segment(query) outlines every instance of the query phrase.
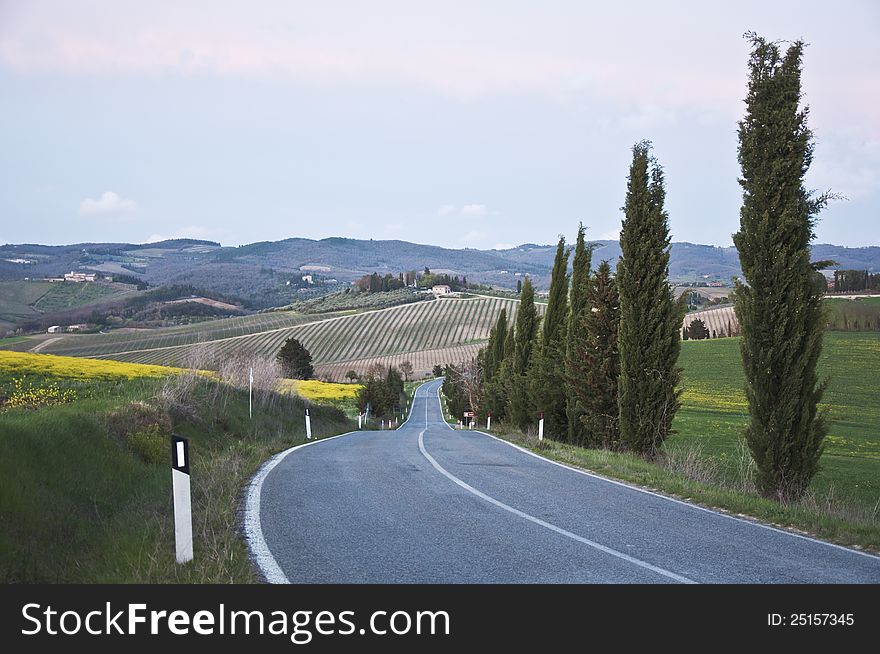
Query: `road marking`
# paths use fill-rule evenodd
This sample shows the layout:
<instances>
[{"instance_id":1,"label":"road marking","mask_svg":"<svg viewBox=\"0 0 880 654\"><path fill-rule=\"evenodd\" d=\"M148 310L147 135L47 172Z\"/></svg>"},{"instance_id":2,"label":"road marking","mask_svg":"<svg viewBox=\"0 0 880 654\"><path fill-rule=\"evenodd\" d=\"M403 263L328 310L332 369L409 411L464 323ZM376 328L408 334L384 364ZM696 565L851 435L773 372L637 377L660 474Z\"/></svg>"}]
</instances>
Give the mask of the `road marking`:
<instances>
[{"instance_id":1,"label":"road marking","mask_svg":"<svg viewBox=\"0 0 880 654\"><path fill-rule=\"evenodd\" d=\"M691 584L698 583L690 579L595 542L561 528L510 506L474 488L455 476L440 465L425 449L423 436L428 427L419 434L419 448L422 454L432 465L436 470L467 491L488 502L510 513L571 539L610 555L651 571L680 583Z\"/></svg>"},{"instance_id":2,"label":"road marking","mask_svg":"<svg viewBox=\"0 0 880 654\"><path fill-rule=\"evenodd\" d=\"M539 460L591 478L595 480L612 484L637 492L675 503L691 509L702 511L718 517L733 520L751 526L765 529L851 553L874 559L880 558L871 553L851 548L765 524L760 521L741 518L706 507L642 488L553 460L498 437L480 430L471 433L483 435ZM440 388L438 387L437 394L438 404L440 404ZM452 431L457 431L443 420L444 424Z\"/></svg>"},{"instance_id":3,"label":"road marking","mask_svg":"<svg viewBox=\"0 0 880 654\"><path fill-rule=\"evenodd\" d=\"M249 486L245 505L244 528L245 536L255 563L269 583L278 584L289 584L290 582L270 550L263 534L260 515L262 486L268 474L292 452L301 448L355 434L362 434L371 432L359 430L309 442L289 448L275 455L264 463L252 479ZM424 384L415 389L413 405L410 410L410 415L401 427L407 423L415 408L415 397ZM427 416L427 398L421 395L425 400Z\"/></svg>"},{"instance_id":4,"label":"road marking","mask_svg":"<svg viewBox=\"0 0 880 654\"><path fill-rule=\"evenodd\" d=\"M260 510L262 485L269 473L291 453L298 449L322 443L346 436L369 433L369 431L353 431L334 436L309 442L289 448L277 454L263 464L251 481L248 491L245 508L244 527L245 536L255 563L269 583L278 584L290 584L289 580L272 554L265 540L261 524Z\"/></svg>"}]
</instances>

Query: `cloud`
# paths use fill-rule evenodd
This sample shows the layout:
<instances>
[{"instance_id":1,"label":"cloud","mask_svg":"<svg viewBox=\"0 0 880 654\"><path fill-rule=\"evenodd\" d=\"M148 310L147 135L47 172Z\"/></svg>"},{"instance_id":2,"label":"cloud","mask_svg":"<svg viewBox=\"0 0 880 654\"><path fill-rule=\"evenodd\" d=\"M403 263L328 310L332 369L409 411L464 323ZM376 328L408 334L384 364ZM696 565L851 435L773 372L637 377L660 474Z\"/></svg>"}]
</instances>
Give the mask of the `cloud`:
<instances>
[{"instance_id":1,"label":"cloud","mask_svg":"<svg viewBox=\"0 0 880 654\"><path fill-rule=\"evenodd\" d=\"M678 118L675 111L658 106L654 104L645 104L622 116L619 120L621 126L627 129L634 129L645 130L671 126L675 124Z\"/></svg>"},{"instance_id":2,"label":"cloud","mask_svg":"<svg viewBox=\"0 0 880 654\"><path fill-rule=\"evenodd\" d=\"M450 216L473 217L478 217L487 216L493 213L488 208L485 204L466 204L459 208L455 205L447 204L440 207L437 211L437 216Z\"/></svg>"},{"instance_id":3,"label":"cloud","mask_svg":"<svg viewBox=\"0 0 880 654\"><path fill-rule=\"evenodd\" d=\"M482 204L469 204L462 207L461 212L462 216L483 216L487 215L488 211L486 205Z\"/></svg>"},{"instance_id":4,"label":"cloud","mask_svg":"<svg viewBox=\"0 0 880 654\"><path fill-rule=\"evenodd\" d=\"M129 214L137 210L137 204L132 200L123 198L118 194L112 191L106 191L96 200L88 197L81 202L78 212L80 216L116 216Z\"/></svg>"}]
</instances>

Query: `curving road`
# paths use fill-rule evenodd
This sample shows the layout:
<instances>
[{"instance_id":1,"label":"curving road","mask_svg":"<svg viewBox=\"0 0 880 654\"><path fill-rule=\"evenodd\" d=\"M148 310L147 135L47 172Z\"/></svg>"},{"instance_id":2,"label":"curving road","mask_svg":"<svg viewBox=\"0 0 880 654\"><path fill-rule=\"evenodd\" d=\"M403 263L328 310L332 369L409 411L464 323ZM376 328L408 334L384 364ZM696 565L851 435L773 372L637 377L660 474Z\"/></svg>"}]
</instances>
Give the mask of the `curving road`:
<instances>
[{"instance_id":1,"label":"curving road","mask_svg":"<svg viewBox=\"0 0 880 654\"><path fill-rule=\"evenodd\" d=\"M720 514L559 465L481 433L452 430L443 420L438 398L439 380L419 387L409 420L398 431L356 432L294 448L269 461L251 483L245 520L247 536L256 562L269 581L303 583L798 583L880 583L880 558Z\"/></svg>"}]
</instances>

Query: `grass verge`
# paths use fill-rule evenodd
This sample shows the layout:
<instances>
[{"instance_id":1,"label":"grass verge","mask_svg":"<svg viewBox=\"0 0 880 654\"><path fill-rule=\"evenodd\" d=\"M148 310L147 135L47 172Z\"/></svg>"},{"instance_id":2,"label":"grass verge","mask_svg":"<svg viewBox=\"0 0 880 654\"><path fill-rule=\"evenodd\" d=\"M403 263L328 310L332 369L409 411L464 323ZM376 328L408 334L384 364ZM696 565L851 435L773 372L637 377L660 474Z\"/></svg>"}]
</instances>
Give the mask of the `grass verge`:
<instances>
[{"instance_id":1,"label":"grass verge","mask_svg":"<svg viewBox=\"0 0 880 654\"><path fill-rule=\"evenodd\" d=\"M79 389L73 401L39 408L7 408L0 412L0 572L0 582L55 583L246 583L259 581L238 528L244 489L260 465L276 452L305 441L302 398L268 391L255 393L253 420L248 417L248 391L203 375L175 374L160 378L66 379L67 387ZM182 566L175 564L168 437L169 430L191 439L194 561ZM320 438L351 430L353 425L338 409L316 405L312 411L313 434Z\"/></svg>"}]
</instances>

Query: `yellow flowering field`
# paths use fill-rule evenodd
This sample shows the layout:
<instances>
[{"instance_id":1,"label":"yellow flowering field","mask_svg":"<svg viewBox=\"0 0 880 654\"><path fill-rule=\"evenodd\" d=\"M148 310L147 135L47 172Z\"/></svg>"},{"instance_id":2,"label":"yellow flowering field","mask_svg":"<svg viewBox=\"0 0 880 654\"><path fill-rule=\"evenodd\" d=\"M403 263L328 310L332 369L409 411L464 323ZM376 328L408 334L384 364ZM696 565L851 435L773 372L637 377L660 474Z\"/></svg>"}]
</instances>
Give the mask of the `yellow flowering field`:
<instances>
[{"instance_id":1,"label":"yellow flowering field","mask_svg":"<svg viewBox=\"0 0 880 654\"><path fill-rule=\"evenodd\" d=\"M333 383L314 380L283 380L281 386L284 391L292 391L307 399L317 403L334 403L354 399L361 385L356 384Z\"/></svg>"},{"instance_id":2,"label":"yellow flowering field","mask_svg":"<svg viewBox=\"0 0 880 654\"><path fill-rule=\"evenodd\" d=\"M127 363L108 360L101 360L10 351L0 351L0 378L19 377L27 375L36 375L79 380L102 380L129 379L145 377L160 377L179 372L183 369L164 366Z\"/></svg>"}]
</instances>

